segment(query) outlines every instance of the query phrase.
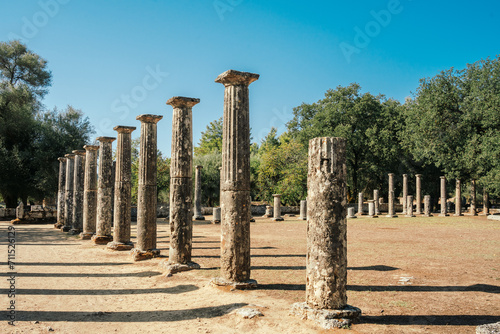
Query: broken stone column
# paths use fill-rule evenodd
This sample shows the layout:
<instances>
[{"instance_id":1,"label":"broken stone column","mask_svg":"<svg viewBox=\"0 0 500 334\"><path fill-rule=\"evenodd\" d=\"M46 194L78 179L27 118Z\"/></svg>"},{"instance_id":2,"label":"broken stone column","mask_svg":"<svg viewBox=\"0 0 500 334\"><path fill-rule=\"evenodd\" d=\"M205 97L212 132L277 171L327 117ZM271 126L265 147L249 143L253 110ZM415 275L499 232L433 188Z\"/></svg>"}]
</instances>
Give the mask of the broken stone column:
<instances>
[{"instance_id":1,"label":"broken stone column","mask_svg":"<svg viewBox=\"0 0 500 334\"><path fill-rule=\"evenodd\" d=\"M91 145L85 145L84 148L86 151L85 168L84 189L83 212L83 231L80 236L85 240L90 240L96 231L97 205L97 157L99 146Z\"/></svg>"},{"instance_id":2,"label":"broken stone column","mask_svg":"<svg viewBox=\"0 0 500 334\"><path fill-rule=\"evenodd\" d=\"M141 121L141 130L139 160L138 185L137 224L137 239L136 248L133 249L133 259L136 261L148 259L156 257L161 253L157 246L157 225L156 221L157 215L157 123L164 117L160 115L143 114L136 117L137 120Z\"/></svg>"},{"instance_id":3,"label":"broken stone column","mask_svg":"<svg viewBox=\"0 0 500 334\"><path fill-rule=\"evenodd\" d=\"M403 199L402 203L403 207L402 214L406 214L407 201L408 193L408 176L407 174L403 174Z\"/></svg>"},{"instance_id":4,"label":"broken stone column","mask_svg":"<svg viewBox=\"0 0 500 334\"><path fill-rule=\"evenodd\" d=\"M167 269L167 275L177 272L201 268L197 263L192 262L192 237L193 233L192 210L192 171L193 159L192 148L193 144L192 123L192 107L199 103L201 99L184 97L173 97L166 102L173 107L172 138L172 156L170 170L170 238L169 259L160 264ZM201 172L202 166L196 166L195 179L195 211L194 220L204 220L201 210Z\"/></svg>"},{"instance_id":5,"label":"broken stone column","mask_svg":"<svg viewBox=\"0 0 500 334\"><path fill-rule=\"evenodd\" d=\"M483 215L489 215L489 193L485 190L483 190Z\"/></svg>"},{"instance_id":6,"label":"broken stone column","mask_svg":"<svg viewBox=\"0 0 500 334\"><path fill-rule=\"evenodd\" d=\"M307 201L305 200L301 200L300 205L300 219L303 220L307 220Z\"/></svg>"},{"instance_id":7,"label":"broken stone column","mask_svg":"<svg viewBox=\"0 0 500 334\"><path fill-rule=\"evenodd\" d=\"M250 279L250 212L250 136L249 113L249 85L260 78L258 74L230 70L219 75L215 81L225 85L224 102L222 164L221 197L221 212L222 216L221 231L221 277L212 280L213 285L232 285L238 288L250 288L256 286L256 281Z\"/></svg>"},{"instance_id":8,"label":"broken stone column","mask_svg":"<svg viewBox=\"0 0 500 334\"><path fill-rule=\"evenodd\" d=\"M375 213L375 201L373 200L368 200L368 216L371 218L378 218L378 217Z\"/></svg>"},{"instance_id":9,"label":"broken stone column","mask_svg":"<svg viewBox=\"0 0 500 334\"><path fill-rule=\"evenodd\" d=\"M421 214L422 212L421 201L422 203L421 192L421 179L422 175L420 174L416 174L416 214Z\"/></svg>"},{"instance_id":10,"label":"broken stone column","mask_svg":"<svg viewBox=\"0 0 500 334\"><path fill-rule=\"evenodd\" d=\"M197 167L196 165L195 178L195 192L194 199L195 203L194 210L194 219L197 220L205 220L204 216L202 215L201 204L201 170L204 166L199 165Z\"/></svg>"},{"instance_id":11,"label":"broken stone column","mask_svg":"<svg viewBox=\"0 0 500 334\"><path fill-rule=\"evenodd\" d=\"M394 218L398 216L396 214L395 216L394 205L394 175L393 173L389 173L388 175L389 179L389 183L388 202L388 214L386 217Z\"/></svg>"},{"instance_id":12,"label":"broken stone column","mask_svg":"<svg viewBox=\"0 0 500 334\"><path fill-rule=\"evenodd\" d=\"M266 208L265 215L264 213L263 217L268 218L274 217L273 216L273 207L269 205L267 205Z\"/></svg>"},{"instance_id":13,"label":"broken stone column","mask_svg":"<svg viewBox=\"0 0 500 334\"><path fill-rule=\"evenodd\" d=\"M131 250L134 244L130 241L131 231L131 183L132 179L131 166L132 155L131 144L132 144L131 133L137 128L130 126L117 126L113 128L117 133L116 159L114 184L113 237L113 241L107 244L107 248L118 251Z\"/></svg>"},{"instance_id":14,"label":"broken stone column","mask_svg":"<svg viewBox=\"0 0 500 334\"><path fill-rule=\"evenodd\" d=\"M281 194L273 194L274 199L273 218L272 220L275 221L284 221L284 220L281 216L281 204L280 197L281 199Z\"/></svg>"},{"instance_id":15,"label":"broken stone column","mask_svg":"<svg viewBox=\"0 0 500 334\"><path fill-rule=\"evenodd\" d=\"M455 212L454 216L463 216L462 212L461 214L462 209L461 204L461 180L457 179L456 180L456 185L455 204Z\"/></svg>"},{"instance_id":16,"label":"broken stone column","mask_svg":"<svg viewBox=\"0 0 500 334\"><path fill-rule=\"evenodd\" d=\"M345 138L328 138L313 138L309 141L308 186L308 214L306 272L306 303L297 303L292 306L292 312L304 318L313 319L325 328L349 326L352 320L360 315L360 309L347 305L346 285L347 281L347 247L346 200L347 196L346 185L346 161Z\"/></svg>"},{"instance_id":17,"label":"broken stone column","mask_svg":"<svg viewBox=\"0 0 500 334\"><path fill-rule=\"evenodd\" d=\"M471 186L470 205L470 214L474 216L477 216L476 203L476 180L472 179L474 180L471 180Z\"/></svg>"},{"instance_id":18,"label":"broken stone column","mask_svg":"<svg viewBox=\"0 0 500 334\"><path fill-rule=\"evenodd\" d=\"M357 218L357 216L355 214L355 208L353 207L349 207L347 210L347 218Z\"/></svg>"},{"instance_id":19,"label":"broken stone column","mask_svg":"<svg viewBox=\"0 0 500 334\"><path fill-rule=\"evenodd\" d=\"M57 213L57 221L54 227L57 228L61 228L64 224L64 218L65 196L66 170L66 158L60 156L59 161L59 166L58 189Z\"/></svg>"},{"instance_id":20,"label":"broken stone column","mask_svg":"<svg viewBox=\"0 0 500 334\"><path fill-rule=\"evenodd\" d=\"M113 181L113 175L112 142L117 138L113 137L99 137L95 139L99 140L99 163L98 167L99 175L98 180L97 203L96 233L91 240L96 244L100 244L105 245L111 241L112 241L111 231L112 219L112 195L114 186Z\"/></svg>"},{"instance_id":21,"label":"broken stone column","mask_svg":"<svg viewBox=\"0 0 500 334\"><path fill-rule=\"evenodd\" d=\"M16 219L19 220L23 220L24 218L24 204L21 200L19 204L16 208Z\"/></svg>"},{"instance_id":22,"label":"broken stone column","mask_svg":"<svg viewBox=\"0 0 500 334\"><path fill-rule=\"evenodd\" d=\"M214 208L213 209L213 218L212 223L215 224L220 224L221 222L221 209L220 207L216 207Z\"/></svg>"},{"instance_id":23,"label":"broken stone column","mask_svg":"<svg viewBox=\"0 0 500 334\"><path fill-rule=\"evenodd\" d=\"M447 205L446 186L446 178L445 176L441 176L440 179L440 198L441 212L439 216L449 216L448 212L447 211Z\"/></svg>"},{"instance_id":24,"label":"broken stone column","mask_svg":"<svg viewBox=\"0 0 500 334\"><path fill-rule=\"evenodd\" d=\"M375 211L375 215L380 215L379 202L379 190L375 189L373 192L374 207Z\"/></svg>"},{"instance_id":25,"label":"broken stone column","mask_svg":"<svg viewBox=\"0 0 500 334\"><path fill-rule=\"evenodd\" d=\"M430 195L425 195L424 198L424 216L427 217L431 217L431 199Z\"/></svg>"},{"instance_id":26,"label":"broken stone column","mask_svg":"<svg viewBox=\"0 0 500 334\"><path fill-rule=\"evenodd\" d=\"M70 232L73 222L73 200L74 178L74 158L75 158L74 154L65 154L66 162L66 167L65 200L65 215L64 220L65 224L61 229L61 231L66 232Z\"/></svg>"},{"instance_id":27,"label":"broken stone column","mask_svg":"<svg viewBox=\"0 0 500 334\"><path fill-rule=\"evenodd\" d=\"M85 158L86 150L75 150L71 153L75 154L74 163L74 181L73 204L73 220L72 229L70 230L70 234L81 234L83 227L83 210L84 188L85 166Z\"/></svg>"},{"instance_id":28,"label":"broken stone column","mask_svg":"<svg viewBox=\"0 0 500 334\"><path fill-rule=\"evenodd\" d=\"M406 199L407 204L406 207L406 217L415 217L415 215L413 213L413 196L409 195Z\"/></svg>"}]
</instances>

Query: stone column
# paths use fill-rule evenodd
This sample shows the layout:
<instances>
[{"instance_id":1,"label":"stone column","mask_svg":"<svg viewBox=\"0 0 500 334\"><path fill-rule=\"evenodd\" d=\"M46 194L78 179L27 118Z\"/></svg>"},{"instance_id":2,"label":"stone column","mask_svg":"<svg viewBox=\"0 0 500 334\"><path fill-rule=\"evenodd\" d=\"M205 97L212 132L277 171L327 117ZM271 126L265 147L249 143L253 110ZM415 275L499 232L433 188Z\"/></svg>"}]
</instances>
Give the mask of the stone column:
<instances>
[{"instance_id":1,"label":"stone column","mask_svg":"<svg viewBox=\"0 0 500 334\"><path fill-rule=\"evenodd\" d=\"M159 256L160 251L157 247L157 226L156 222L157 216L157 124L164 116L145 114L136 117L137 120L141 121L141 130L139 160L138 185L137 225L137 239L136 248L133 249L133 259L136 261L148 259Z\"/></svg>"},{"instance_id":2,"label":"stone column","mask_svg":"<svg viewBox=\"0 0 500 334\"><path fill-rule=\"evenodd\" d=\"M225 88L224 99L222 166L221 195L221 213L222 217L221 230L221 277L212 280L212 284L219 285L232 285L241 288L250 288L256 286L256 281L250 279L250 212L250 136L249 113L249 91L248 86L260 77L256 74L230 70L219 75L215 81L224 84Z\"/></svg>"},{"instance_id":3,"label":"stone column","mask_svg":"<svg viewBox=\"0 0 500 334\"><path fill-rule=\"evenodd\" d=\"M268 218L274 217L273 216L273 207L269 205L267 205L266 208L265 215L264 213L263 217Z\"/></svg>"},{"instance_id":4,"label":"stone column","mask_svg":"<svg viewBox=\"0 0 500 334\"><path fill-rule=\"evenodd\" d=\"M361 216L362 214L363 216L363 193L361 192L359 193L358 194L358 210L357 215Z\"/></svg>"},{"instance_id":5,"label":"stone column","mask_svg":"<svg viewBox=\"0 0 500 334\"><path fill-rule=\"evenodd\" d=\"M455 206L455 212L454 216L463 216L462 212L461 214L462 209L461 204L461 180L457 179L456 180L456 187Z\"/></svg>"},{"instance_id":6,"label":"stone column","mask_svg":"<svg viewBox=\"0 0 500 334\"><path fill-rule=\"evenodd\" d=\"M16 208L16 220L23 220L24 218L24 204L21 200L19 204Z\"/></svg>"},{"instance_id":7,"label":"stone column","mask_svg":"<svg viewBox=\"0 0 500 334\"><path fill-rule=\"evenodd\" d=\"M407 174L403 174L403 202L402 200L403 207L402 214L406 214L407 203L408 191L408 176Z\"/></svg>"},{"instance_id":8,"label":"stone column","mask_svg":"<svg viewBox=\"0 0 500 334\"><path fill-rule=\"evenodd\" d=\"M99 162L98 169L99 175L98 180L97 203L96 234L92 237L92 241L96 244L106 244L112 240L111 232L112 216L112 210L113 176L112 142L117 138L113 137L98 137L99 145Z\"/></svg>"},{"instance_id":9,"label":"stone column","mask_svg":"<svg viewBox=\"0 0 500 334\"><path fill-rule=\"evenodd\" d=\"M471 180L471 186L470 205L470 214L474 216L477 216L476 203L476 180L472 179L474 180Z\"/></svg>"},{"instance_id":10,"label":"stone column","mask_svg":"<svg viewBox=\"0 0 500 334\"><path fill-rule=\"evenodd\" d=\"M307 220L307 201L305 200L301 200L300 205L300 219L303 220Z\"/></svg>"},{"instance_id":11,"label":"stone column","mask_svg":"<svg viewBox=\"0 0 500 334\"><path fill-rule=\"evenodd\" d=\"M192 262L192 236L193 232L192 211L193 207L192 198L192 173L193 157L192 108L201 101L197 98L179 97L173 97L166 102L173 107L172 136L172 145L171 149L172 155L170 170L170 237L169 260L161 263L167 270L167 275L177 272L201 268L198 264ZM205 220L201 213L201 166L196 166L195 182L196 186L195 193L195 212L194 219L199 220Z\"/></svg>"},{"instance_id":12,"label":"stone column","mask_svg":"<svg viewBox=\"0 0 500 334\"><path fill-rule=\"evenodd\" d=\"M368 216L371 218L378 218L378 217L375 212L375 201L373 200L369 200L368 203Z\"/></svg>"},{"instance_id":13,"label":"stone column","mask_svg":"<svg viewBox=\"0 0 500 334\"><path fill-rule=\"evenodd\" d=\"M421 179L422 175L420 174L416 174L416 214L422 214L422 208L421 203L422 205L421 190Z\"/></svg>"},{"instance_id":14,"label":"stone column","mask_svg":"<svg viewBox=\"0 0 500 334\"><path fill-rule=\"evenodd\" d=\"M130 240L131 230L131 182L132 178L131 167L131 141L131 133L137 128L129 126L117 126L113 128L117 133L116 159L114 184L113 237L113 241L107 244L107 248L120 251L133 249L133 244Z\"/></svg>"},{"instance_id":15,"label":"stone column","mask_svg":"<svg viewBox=\"0 0 500 334\"><path fill-rule=\"evenodd\" d=\"M406 201L407 205L406 206L406 217L415 217L415 215L413 213L413 196L409 195L408 197L407 195Z\"/></svg>"},{"instance_id":16,"label":"stone column","mask_svg":"<svg viewBox=\"0 0 500 334\"><path fill-rule=\"evenodd\" d=\"M281 204L280 197L281 199L281 194L273 194L274 199L273 218L272 220L275 221L284 221L284 220L281 216Z\"/></svg>"},{"instance_id":17,"label":"stone column","mask_svg":"<svg viewBox=\"0 0 500 334\"><path fill-rule=\"evenodd\" d=\"M347 304L346 286L347 282L347 247L346 200L347 196L346 185L346 159L345 138L312 138L309 142L309 157L307 182L308 186L308 214L306 272L306 302L294 304L292 308L292 312L303 317L314 319L323 323L326 328L348 326L353 318L357 318L362 311Z\"/></svg>"},{"instance_id":18,"label":"stone column","mask_svg":"<svg viewBox=\"0 0 500 334\"><path fill-rule=\"evenodd\" d=\"M425 195L424 198L424 216L427 217L431 217L431 200L430 195Z\"/></svg>"},{"instance_id":19,"label":"stone column","mask_svg":"<svg viewBox=\"0 0 500 334\"><path fill-rule=\"evenodd\" d=\"M84 188L85 166L85 158L86 150L75 150L71 153L75 154L74 167L74 181L73 204L73 224L70 233L74 235L82 233L83 227L83 210Z\"/></svg>"},{"instance_id":20,"label":"stone column","mask_svg":"<svg viewBox=\"0 0 500 334\"><path fill-rule=\"evenodd\" d=\"M446 178L445 176L441 176L440 179L440 196L441 212L439 216L449 216L449 214L447 212L447 205L446 186Z\"/></svg>"},{"instance_id":21,"label":"stone column","mask_svg":"<svg viewBox=\"0 0 500 334\"><path fill-rule=\"evenodd\" d=\"M214 208L213 209L213 218L212 223L215 224L220 224L221 222L221 209L220 207L216 207Z\"/></svg>"},{"instance_id":22,"label":"stone column","mask_svg":"<svg viewBox=\"0 0 500 334\"><path fill-rule=\"evenodd\" d=\"M357 216L355 214L355 208L353 207L349 207L347 210L347 218L357 218Z\"/></svg>"},{"instance_id":23,"label":"stone column","mask_svg":"<svg viewBox=\"0 0 500 334\"><path fill-rule=\"evenodd\" d=\"M373 192L374 207L375 211L375 215L380 215L379 202L379 190L375 189Z\"/></svg>"},{"instance_id":24,"label":"stone column","mask_svg":"<svg viewBox=\"0 0 500 334\"><path fill-rule=\"evenodd\" d=\"M393 172L388 174L389 178L389 183L388 202L388 215L385 217L388 217L393 218L398 216L396 214L395 216L394 205L394 176Z\"/></svg>"},{"instance_id":25,"label":"stone column","mask_svg":"<svg viewBox=\"0 0 500 334\"><path fill-rule=\"evenodd\" d=\"M65 200L65 215L64 220L65 224L61 229L61 231L66 232L70 232L73 222L73 200L74 178L74 158L75 158L74 154L65 154L66 162L66 167Z\"/></svg>"},{"instance_id":26,"label":"stone column","mask_svg":"<svg viewBox=\"0 0 500 334\"><path fill-rule=\"evenodd\" d=\"M86 151L85 168L84 189L83 212L83 231L80 235L82 239L89 240L95 234L96 230L97 206L97 157L99 146L89 145L85 145L84 148Z\"/></svg>"},{"instance_id":27,"label":"stone column","mask_svg":"<svg viewBox=\"0 0 500 334\"><path fill-rule=\"evenodd\" d=\"M66 175L66 158L61 157L57 159L60 161L59 166L58 189L57 215L57 223L53 226L56 228L61 228L64 224L65 191Z\"/></svg>"}]
</instances>

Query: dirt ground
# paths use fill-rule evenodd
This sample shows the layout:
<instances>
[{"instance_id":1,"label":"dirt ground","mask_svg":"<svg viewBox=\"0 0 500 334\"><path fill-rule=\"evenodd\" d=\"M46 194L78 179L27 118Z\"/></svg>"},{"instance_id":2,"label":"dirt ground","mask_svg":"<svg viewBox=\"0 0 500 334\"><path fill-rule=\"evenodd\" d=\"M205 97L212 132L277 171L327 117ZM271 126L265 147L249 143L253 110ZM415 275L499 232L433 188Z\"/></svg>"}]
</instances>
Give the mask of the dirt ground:
<instances>
[{"instance_id":1,"label":"dirt ground","mask_svg":"<svg viewBox=\"0 0 500 334\"><path fill-rule=\"evenodd\" d=\"M0 222L1 266L0 304L4 315L0 324L1 333L144 333L467 333L474 333L477 325L500 321L500 267L498 257L500 250L500 226L498 221L489 221L484 217L458 217L352 219L348 221L348 304L361 308L364 315L348 330L323 330L310 321L304 321L289 315L291 303L305 301L305 284L306 222L290 218L278 223L258 217L252 225L252 277L260 284L255 291L222 291L208 285L209 279L218 275L220 226L195 221L193 260L201 265L201 270L175 274L172 278L163 276L157 265L168 256L168 223L158 220L158 239L162 258L135 263L128 252L115 252L65 234L49 225L16 225L15 272L15 289L16 327L7 323L7 309L12 298L8 297L10 272L7 261L8 230L9 222ZM252 307L261 311L264 315L246 320L233 311L243 307ZM135 238L135 224L132 233Z\"/></svg>"}]
</instances>

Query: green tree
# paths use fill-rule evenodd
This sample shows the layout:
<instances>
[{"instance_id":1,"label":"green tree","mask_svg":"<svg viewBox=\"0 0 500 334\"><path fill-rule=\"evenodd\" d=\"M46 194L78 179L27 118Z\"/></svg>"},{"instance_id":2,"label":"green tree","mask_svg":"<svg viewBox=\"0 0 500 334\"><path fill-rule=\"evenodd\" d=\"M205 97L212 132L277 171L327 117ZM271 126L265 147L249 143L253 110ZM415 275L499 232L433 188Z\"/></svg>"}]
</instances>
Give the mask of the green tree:
<instances>
[{"instance_id":1,"label":"green tree","mask_svg":"<svg viewBox=\"0 0 500 334\"><path fill-rule=\"evenodd\" d=\"M223 119L222 117L217 120L210 122L206 129L202 134L199 144L199 146L194 148L194 153L196 156L208 154L215 152L222 152L222 145L223 123Z\"/></svg>"},{"instance_id":2,"label":"green tree","mask_svg":"<svg viewBox=\"0 0 500 334\"><path fill-rule=\"evenodd\" d=\"M222 155L216 151L208 154L196 156L194 157L193 166L193 199L194 201L195 171L195 166L199 165L203 166L201 173L202 182L201 186L202 192L202 205L211 207L218 206L220 202L220 174L221 176L220 168L222 165Z\"/></svg>"}]
</instances>

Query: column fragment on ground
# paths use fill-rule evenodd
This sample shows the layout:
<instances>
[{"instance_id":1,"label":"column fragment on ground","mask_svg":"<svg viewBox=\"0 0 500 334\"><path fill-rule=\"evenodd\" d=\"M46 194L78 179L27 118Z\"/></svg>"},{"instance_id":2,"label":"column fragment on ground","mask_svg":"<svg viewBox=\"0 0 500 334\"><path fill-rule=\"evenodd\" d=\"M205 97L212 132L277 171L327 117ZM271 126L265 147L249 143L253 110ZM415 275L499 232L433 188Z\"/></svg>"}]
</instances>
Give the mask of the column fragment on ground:
<instances>
[{"instance_id":1,"label":"column fragment on ground","mask_svg":"<svg viewBox=\"0 0 500 334\"><path fill-rule=\"evenodd\" d=\"M66 161L66 165L65 200L65 215L64 219L65 223L61 230L64 232L69 232L73 223L73 200L74 178L74 154L65 154Z\"/></svg>"},{"instance_id":2,"label":"column fragment on ground","mask_svg":"<svg viewBox=\"0 0 500 334\"><path fill-rule=\"evenodd\" d=\"M61 157L58 158L59 164L58 187L58 191L57 214L57 221L54 227L57 228L61 228L64 224L65 193L66 175L66 158Z\"/></svg>"},{"instance_id":3,"label":"column fragment on ground","mask_svg":"<svg viewBox=\"0 0 500 334\"><path fill-rule=\"evenodd\" d=\"M346 172L346 153L345 138L316 138L309 141L308 186L307 255L306 260L306 303L298 303L293 305L292 309L293 313L320 321L333 327L348 326L353 318L358 317L361 311L347 304L346 286L347 282L347 235L346 212L347 203ZM323 318L319 320L317 310L321 310Z\"/></svg>"},{"instance_id":4,"label":"column fragment on ground","mask_svg":"<svg viewBox=\"0 0 500 334\"><path fill-rule=\"evenodd\" d=\"M161 262L170 274L179 271L185 271L199 268L198 264L192 262L192 242L193 232L192 211L193 207L192 196L193 136L192 129L192 107L199 103L201 99L185 97L173 97L166 102L173 107L172 128L172 144L171 149L172 155L170 167L170 245L168 262ZM201 213L201 172L202 166L196 166L195 181L195 220L205 220Z\"/></svg>"},{"instance_id":5,"label":"column fragment on ground","mask_svg":"<svg viewBox=\"0 0 500 334\"><path fill-rule=\"evenodd\" d=\"M441 176L440 179L440 215L438 216L448 216L447 207L446 185L446 178L445 176Z\"/></svg>"},{"instance_id":6,"label":"column fragment on ground","mask_svg":"<svg viewBox=\"0 0 500 334\"><path fill-rule=\"evenodd\" d=\"M358 210L357 215L363 215L363 193L361 192L359 193L358 194Z\"/></svg>"},{"instance_id":7,"label":"column fragment on ground","mask_svg":"<svg viewBox=\"0 0 500 334\"><path fill-rule=\"evenodd\" d=\"M425 217L429 217L432 216L431 213L431 199L430 195L425 195L424 198L424 215Z\"/></svg>"},{"instance_id":8,"label":"column fragment on ground","mask_svg":"<svg viewBox=\"0 0 500 334\"><path fill-rule=\"evenodd\" d=\"M70 231L71 234L80 234L83 229L83 210L84 188L85 166L85 158L86 150L74 150L72 154L75 154L74 169L74 181L73 204L73 221L72 228Z\"/></svg>"},{"instance_id":9,"label":"column fragment on ground","mask_svg":"<svg viewBox=\"0 0 500 334\"><path fill-rule=\"evenodd\" d=\"M472 179L474 180L471 180L471 185L470 204L470 214L474 216L478 215L477 214L476 205L476 180Z\"/></svg>"},{"instance_id":10,"label":"column fragment on ground","mask_svg":"<svg viewBox=\"0 0 500 334\"><path fill-rule=\"evenodd\" d=\"M159 256L160 251L157 247L157 225L156 221L157 215L157 124L164 116L145 114L135 118L141 122L141 130L139 160L138 183L137 228L137 239L136 248L133 249L133 259L136 261L148 259Z\"/></svg>"},{"instance_id":11,"label":"column fragment on ground","mask_svg":"<svg viewBox=\"0 0 500 334\"><path fill-rule=\"evenodd\" d=\"M281 221L285 220L281 217L281 194L273 194L274 199L273 218L272 220L275 221Z\"/></svg>"},{"instance_id":12,"label":"column fragment on ground","mask_svg":"<svg viewBox=\"0 0 500 334\"><path fill-rule=\"evenodd\" d=\"M389 178L388 185L388 215L385 217L398 217L395 215L394 206L394 174L389 172L388 177Z\"/></svg>"},{"instance_id":13,"label":"column fragment on ground","mask_svg":"<svg viewBox=\"0 0 500 334\"><path fill-rule=\"evenodd\" d=\"M112 240L111 232L112 218L112 195L114 186L113 181L113 175L112 142L117 138L113 137L98 137L96 141L99 141L99 163L98 167L99 173L98 183L97 202L96 234L92 237L92 241L96 244L106 244Z\"/></svg>"},{"instance_id":14,"label":"column fragment on ground","mask_svg":"<svg viewBox=\"0 0 500 334\"><path fill-rule=\"evenodd\" d=\"M415 199L416 201L416 214L421 214L422 212L422 201L421 192L422 194L421 187L421 183L422 175L420 174L416 174L416 195Z\"/></svg>"},{"instance_id":15,"label":"column fragment on ground","mask_svg":"<svg viewBox=\"0 0 500 334\"><path fill-rule=\"evenodd\" d=\"M456 179L455 201L455 212L454 216L462 216L463 214L461 213L462 209L461 196L461 181L460 179Z\"/></svg>"},{"instance_id":16,"label":"column fragment on ground","mask_svg":"<svg viewBox=\"0 0 500 334\"><path fill-rule=\"evenodd\" d=\"M307 201L305 200L301 200L300 205L300 219L303 220L307 220Z\"/></svg>"},{"instance_id":17,"label":"column fragment on ground","mask_svg":"<svg viewBox=\"0 0 500 334\"><path fill-rule=\"evenodd\" d=\"M129 126L117 126L113 128L117 133L117 139L115 173L114 184L113 241L107 244L107 248L120 251L133 249L133 244L130 240L131 234L131 183L132 179L131 166L132 153L131 146L132 142L131 133L137 128Z\"/></svg>"},{"instance_id":18,"label":"column fragment on ground","mask_svg":"<svg viewBox=\"0 0 500 334\"><path fill-rule=\"evenodd\" d=\"M403 174L403 195L402 206L403 204L402 214L406 214L408 191L408 176L407 174Z\"/></svg>"},{"instance_id":19,"label":"column fragment on ground","mask_svg":"<svg viewBox=\"0 0 500 334\"><path fill-rule=\"evenodd\" d=\"M250 204L250 135L249 112L249 85L260 77L256 74L230 70L219 75L215 81L225 85L224 102L222 159L221 200L221 213L222 217L221 230L221 276L211 281L216 285L235 285L241 288L256 286L256 282L250 279Z\"/></svg>"},{"instance_id":20,"label":"column fragment on ground","mask_svg":"<svg viewBox=\"0 0 500 334\"><path fill-rule=\"evenodd\" d=\"M93 145L85 145L84 148L86 151L85 168L84 189L83 212L83 231L81 234L81 238L86 240L90 239L96 232L97 206L97 158L99 146Z\"/></svg>"}]
</instances>

